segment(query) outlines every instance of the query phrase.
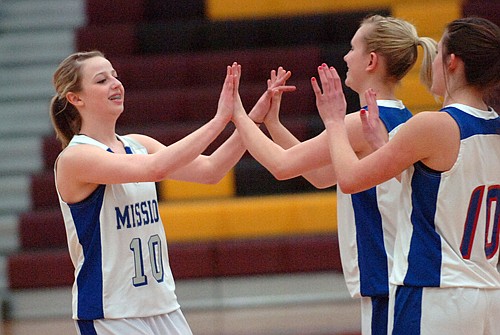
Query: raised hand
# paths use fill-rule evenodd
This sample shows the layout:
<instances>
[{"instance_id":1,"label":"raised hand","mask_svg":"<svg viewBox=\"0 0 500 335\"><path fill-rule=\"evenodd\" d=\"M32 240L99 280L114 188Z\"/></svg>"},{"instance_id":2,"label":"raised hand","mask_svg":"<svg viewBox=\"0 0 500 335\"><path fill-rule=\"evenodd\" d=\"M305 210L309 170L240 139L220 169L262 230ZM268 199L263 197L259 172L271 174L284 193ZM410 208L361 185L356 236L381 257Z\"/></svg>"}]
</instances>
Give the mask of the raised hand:
<instances>
[{"instance_id":1,"label":"raised hand","mask_svg":"<svg viewBox=\"0 0 500 335\"><path fill-rule=\"evenodd\" d=\"M286 81L291 75L291 71L286 71L280 68L276 77L274 69L271 74L271 79L268 79L267 84L267 89L259 99L248 115L255 123L263 123L266 115L271 107L271 101L274 94L286 91L292 91L296 89L296 86L286 86L284 85ZM235 71L235 79L234 98L234 113L233 118L240 113L246 113L239 93L239 79L241 76L241 67L239 64Z\"/></svg>"},{"instance_id":2,"label":"raised hand","mask_svg":"<svg viewBox=\"0 0 500 335\"><path fill-rule=\"evenodd\" d=\"M288 91L292 91L296 89L295 86L284 86L291 75L291 71L285 71L283 67L279 67L277 71L272 69L270 79L268 79L268 90L271 94L271 102L267 114L265 115L264 122L266 123L279 122L279 113L281 102L283 92Z\"/></svg>"},{"instance_id":3,"label":"raised hand","mask_svg":"<svg viewBox=\"0 0 500 335\"><path fill-rule=\"evenodd\" d=\"M239 93L239 87L241 75L241 65L234 63L232 64L236 64L235 71L233 78L234 87L233 92L233 118L239 114L246 117L246 112L242 103L240 94Z\"/></svg>"},{"instance_id":4,"label":"raised hand","mask_svg":"<svg viewBox=\"0 0 500 335\"><path fill-rule=\"evenodd\" d=\"M334 67L328 67L327 64L323 64L318 67L318 72L321 82L322 90L320 87L315 77L311 78L311 84L316 97L316 104L320 115L324 123L328 121L342 119L342 121L345 117L347 105L343 91L340 77Z\"/></svg>"},{"instance_id":5,"label":"raised hand","mask_svg":"<svg viewBox=\"0 0 500 335\"><path fill-rule=\"evenodd\" d=\"M376 100L376 92L372 89L367 89L364 94L367 104L368 110L360 109L360 116L364 138L369 143L373 150L376 150L385 144L386 140L385 136L382 135L386 133L385 128L381 121L379 117L379 111L378 106Z\"/></svg>"},{"instance_id":6,"label":"raised hand","mask_svg":"<svg viewBox=\"0 0 500 335\"><path fill-rule=\"evenodd\" d=\"M267 89L259 99L249 114L249 115L255 122L260 123L264 122L271 108L275 108L275 113L277 113L279 109L279 103L281 100L281 94L286 91L293 91L297 88L294 86L286 86L285 84L291 75L291 71L286 71L280 66L277 71L273 70L272 69L270 79L267 80ZM278 101L273 100L278 98Z\"/></svg>"},{"instance_id":7,"label":"raised hand","mask_svg":"<svg viewBox=\"0 0 500 335\"><path fill-rule=\"evenodd\" d=\"M233 113L234 103L234 98L235 84L239 83L239 76L237 73L239 65L235 62L231 66L227 66L226 76L224 82L218 103L218 107L217 112L215 117L220 118L226 123L230 121L232 117ZM236 83L236 75L238 77L237 79L238 83Z\"/></svg>"}]
</instances>

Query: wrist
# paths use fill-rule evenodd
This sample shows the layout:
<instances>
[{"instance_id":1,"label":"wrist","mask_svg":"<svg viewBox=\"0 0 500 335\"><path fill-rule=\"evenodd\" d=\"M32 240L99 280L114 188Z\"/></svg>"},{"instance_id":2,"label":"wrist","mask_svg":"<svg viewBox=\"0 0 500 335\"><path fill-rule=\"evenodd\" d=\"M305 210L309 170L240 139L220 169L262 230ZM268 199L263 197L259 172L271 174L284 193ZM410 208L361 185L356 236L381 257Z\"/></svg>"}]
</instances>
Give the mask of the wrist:
<instances>
[{"instance_id":1,"label":"wrist","mask_svg":"<svg viewBox=\"0 0 500 335\"><path fill-rule=\"evenodd\" d=\"M256 118L255 118L251 115L249 115L250 120L255 123L258 127L259 126L264 123L264 120L260 121L262 120L256 120Z\"/></svg>"},{"instance_id":2,"label":"wrist","mask_svg":"<svg viewBox=\"0 0 500 335\"><path fill-rule=\"evenodd\" d=\"M216 115L216 116L212 118L212 123L214 123L219 126L225 127L230 121L231 120L218 115Z\"/></svg>"},{"instance_id":3,"label":"wrist","mask_svg":"<svg viewBox=\"0 0 500 335\"><path fill-rule=\"evenodd\" d=\"M344 127L345 125L344 119L332 118L328 119L323 121L323 122L326 128L331 128Z\"/></svg>"}]
</instances>

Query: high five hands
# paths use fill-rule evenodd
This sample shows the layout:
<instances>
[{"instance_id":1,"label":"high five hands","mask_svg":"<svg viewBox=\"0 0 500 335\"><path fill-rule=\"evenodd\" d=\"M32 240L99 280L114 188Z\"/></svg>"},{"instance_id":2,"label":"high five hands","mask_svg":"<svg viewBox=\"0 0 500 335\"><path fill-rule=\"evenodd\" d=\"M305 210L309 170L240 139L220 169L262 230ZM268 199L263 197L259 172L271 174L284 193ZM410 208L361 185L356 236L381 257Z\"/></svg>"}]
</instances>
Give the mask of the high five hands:
<instances>
[{"instance_id":1,"label":"high five hands","mask_svg":"<svg viewBox=\"0 0 500 335\"><path fill-rule=\"evenodd\" d=\"M291 77L291 71L286 71L280 66L277 71L272 69L271 74L271 78L267 80L267 89L259 99L248 115L255 123L263 123L270 110L277 115L279 109L282 93L293 91L297 88L295 86L285 85L286 81ZM234 88L233 93L234 110L233 118L239 115L242 116L241 112L246 114L239 92L239 87L241 75L241 65L235 62L232 66L233 78L233 84Z\"/></svg>"}]
</instances>

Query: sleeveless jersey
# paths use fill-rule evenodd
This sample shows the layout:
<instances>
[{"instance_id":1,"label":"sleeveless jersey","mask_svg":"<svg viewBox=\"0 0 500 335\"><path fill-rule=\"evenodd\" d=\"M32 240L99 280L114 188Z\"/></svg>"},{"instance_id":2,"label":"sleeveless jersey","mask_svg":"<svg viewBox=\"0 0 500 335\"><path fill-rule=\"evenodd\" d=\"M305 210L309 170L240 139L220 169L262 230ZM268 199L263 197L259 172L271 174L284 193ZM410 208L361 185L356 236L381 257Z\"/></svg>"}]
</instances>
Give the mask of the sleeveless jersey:
<instances>
[{"instance_id":1,"label":"sleeveless jersey","mask_svg":"<svg viewBox=\"0 0 500 335\"><path fill-rule=\"evenodd\" d=\"M174 292L175 287L168 261L166 236L159 213L157 195L154 181L136 183L101 185L85 200L72 204L65 203L58 194L66 230L70 256L75 268L75 279L72 291L73 297L72 301L73 319L88 320L107 318L145 317L168 313L179 308L176 296ZM118 136L124 145L127 154L147 154L146 149L131 138ZM84 135L75 135L68 146L83 145L93 145L108 151L113 152L107 146Z\"/></svg>"},{"instance_id":2,"label":"sleeveless jersey","mask_svg":"<svg viewBox=\"0 0 500 335\"><path fill-rule=\"evenodd\" d=\"M463 287L500 289L500 275L497 267L499 259L500 198L500 119L494 110L484 111L460 104L454 104L443 108L440 112L448 113L456 122L460 130L460 146L458 156L454 165L449 171L439 172L432 170L418 162L404 172L402 176L402 197L405 204L395 244L395 265L391 279L392 284L422 287Z\"/></svg>"},{"instance_id":3,"label":"sleeveless jersey","mask_svg":"<svg viewBox=\"0 0 500 335\"><path fill-rule=\"evenodd\" d=\"M396 224L399 196L401 185L395 178L368 190L354 194L345 194L337 186L337 199L338 233L340 252L344 277L349 291L352 297L371 296L389 296L389 276L392 265L392 255L396 231ZM400 101L388 100L377 100L380 118L389 133L389 139L393 136L399 126L410 118L412 114Z\"/></svg>"}]
</instances>

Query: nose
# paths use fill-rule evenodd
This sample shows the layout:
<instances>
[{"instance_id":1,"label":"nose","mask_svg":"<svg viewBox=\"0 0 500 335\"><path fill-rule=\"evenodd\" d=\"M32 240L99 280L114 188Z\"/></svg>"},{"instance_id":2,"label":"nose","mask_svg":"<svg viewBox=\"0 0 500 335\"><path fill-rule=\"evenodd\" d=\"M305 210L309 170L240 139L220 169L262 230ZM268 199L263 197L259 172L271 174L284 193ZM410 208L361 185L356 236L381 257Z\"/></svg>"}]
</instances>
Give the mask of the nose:
<instances>
[{"instance_id":1,"label":"nose","mask_svg":"<svg viewBox=\"0 0 500 335\"><path fill-rule=\"evenodd\" d=\"M118 86L123 86L123 85L120 80L116 77L113 77L113 85L112 83L113 88L120 87Z\"/></svg>"}]
</instances>

